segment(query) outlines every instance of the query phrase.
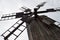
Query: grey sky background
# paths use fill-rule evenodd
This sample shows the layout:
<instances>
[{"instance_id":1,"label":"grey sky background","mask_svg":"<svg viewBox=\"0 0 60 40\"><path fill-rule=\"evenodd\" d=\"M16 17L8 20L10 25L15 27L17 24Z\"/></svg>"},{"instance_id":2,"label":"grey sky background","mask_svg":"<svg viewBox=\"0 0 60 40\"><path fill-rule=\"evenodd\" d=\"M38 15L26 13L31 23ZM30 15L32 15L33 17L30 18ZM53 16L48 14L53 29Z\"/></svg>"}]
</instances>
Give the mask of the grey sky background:
<instances>
[{"instance_id":1,"label":"grey sky background","mask_svg":"<svg viewBox=\"0 0 60 40\"><path fill-rule=\"evenodd\" d=\"M15 13L16 12L20 12L21 10L19 9L23 6L25 6L32 9L35 7L37 7L35 6L45 1L46 2L47 2L44 7L43 7L39 10L44 10L50 8L56 8L60 7L60 1L58 0L0 0L0 18L1 16L1 15L6 14ZM12 20L4 21L0 21L0 35L13 25L17 20L20 20L18 19L14 19ZM40 14L41 15L46 15L51 18L59 22L60 22L60 12L52 12L48 13ZM27 31L25 30L18 38L17 40L28 40ZM0 40L3 40L3 37L0 36Z\"/></svg>"}]
</instances>

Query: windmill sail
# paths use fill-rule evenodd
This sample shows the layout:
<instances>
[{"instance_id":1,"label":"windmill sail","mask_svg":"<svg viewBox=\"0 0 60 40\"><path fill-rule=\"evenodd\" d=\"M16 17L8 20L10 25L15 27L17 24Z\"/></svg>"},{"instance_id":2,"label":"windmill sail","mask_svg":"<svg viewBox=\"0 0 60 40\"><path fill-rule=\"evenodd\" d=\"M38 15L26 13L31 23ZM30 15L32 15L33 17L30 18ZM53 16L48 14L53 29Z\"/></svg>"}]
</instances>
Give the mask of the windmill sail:
<instances>
[{"instance_id":1,"label":"windmill sail","mask_svg":"<svg viewBox=\"0 0 60 40\"><path fill-rule=\"evenodd\" d=\"M53 12L60 11L60 9L56 9L52 8L51 9L47 9L44 11L39 11L36 13L40 14L38 13L44 13Z\"/></svg>"},{"instance_id":2,"label":"windmill sail","mask_svg":"<svg viewBox=\"0 0 60 40\"><path fill-rule=\"evenodd\" d=\"M4 20L16 19L17 18L23 17L23 15L29 15L28 13L30 13L31 14L31 9L25 7L21 7L24 10L24 12L12 13L11 14L6 14L1 16L2 16L1 18L0 21L3 21ZM27 12L29 12L27 13Z\"/></svg>"},{"instance_id":3,"label":"windmill sail","mask_svg":"<svg viewBox=\"0 0 60 40\"><path fill-rule=\"evenodd\" d=\"M37 11L40 7L45 6L43 5L47 2L42 2L44 3L39 4L35 7L37 7Z\"/></svg>"},{"instance_id":4,"label":"windmill sail","mask_svg":"<svg viewBox=\"0 0 60 40\"><path fill-rule=\"evenodd\" d=\"M15 19L15 15L17 14L4 14L4 16L3 14L0 20L0 21L5 20Z\"/></svg>"},{"instance_id":5,"label":"windmill sail","mask_svg":"<svg viewBox=\"0 0 60 40\"><path fill-rule=\"evenodd\" d=\"M23 12L20 12L16 13L6 14L2 15L1 19L0 20L0 21L7 20L19 18L23 16Z\"/></svg>"},{"instance_id":6,"label":"windmill sail","mask_svg":"<svg viewBox=\"0 0 60 40\"><path fill-rule=\"evenodd\" d=\"M22 22L24 21L18 20L15 24L6 31L0 36L3 36L4 38L4 40L8 40L11 36L13 39L14 40L16 40L21 33L26 29L26 26L24 24L26 23ZM15 37L14 39L12 36L13 34ZM22 29L21 30L21 28L22 28Z\"/></svg>"}]
</instances>

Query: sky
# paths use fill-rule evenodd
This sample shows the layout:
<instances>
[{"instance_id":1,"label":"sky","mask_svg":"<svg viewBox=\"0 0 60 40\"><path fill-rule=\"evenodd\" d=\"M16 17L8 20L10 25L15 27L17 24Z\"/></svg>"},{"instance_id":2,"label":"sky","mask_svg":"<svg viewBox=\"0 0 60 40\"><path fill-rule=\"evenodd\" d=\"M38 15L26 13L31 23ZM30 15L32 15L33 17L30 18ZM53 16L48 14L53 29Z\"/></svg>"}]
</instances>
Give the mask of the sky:
<instances>
[{"instance_id":1,"label":"sky","mask_svg":"<svg viewBox=\"0 0 60 40\"><path fill-rule=\"evenodd\" d=\"M25 6L33 10L34 7L37 7L35 6L43 2L47 2L44 6L39 9L40 10L44 10L50 8L60 8L60 1L58 0L31 0L33 1L29 0L0 0L0 18L1 16L1 15L5 14L9 14L18 12L22 11L19 9L23 6ZM12 19L14 20L1 21L0 22L0 35L3 33L9 28L17 21L20 19ZM59 22L60 22L60 12L52 12L48 13L40 14L41 15L45 15ZM18 40L30 40L28 38L27 31L26 29L17 39ZM3 40L3 37L0 36L0 40ZM11 39L10 38L10 40L11 40Z\"/></svg>"}]
</instances>

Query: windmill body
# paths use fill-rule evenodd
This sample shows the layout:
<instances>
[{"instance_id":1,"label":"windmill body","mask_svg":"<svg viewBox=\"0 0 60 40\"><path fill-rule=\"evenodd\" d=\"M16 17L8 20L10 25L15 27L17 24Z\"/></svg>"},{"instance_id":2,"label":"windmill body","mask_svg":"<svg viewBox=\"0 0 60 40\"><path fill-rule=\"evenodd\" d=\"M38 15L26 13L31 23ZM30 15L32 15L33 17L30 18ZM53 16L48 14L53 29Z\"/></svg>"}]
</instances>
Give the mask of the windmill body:
<instances>
[{"instance_id":1,"label":"windmill body","mask_svg":"<svg viewBox=\"0 0 60 40\"><path fill-rule=\"evenodd\" d=\"M29 40L60 40L60 34L59 36L60 30L60 28L56 25L53 23L57 22L52 19L46 16L42 15L43 16L39 16L36 20L34 20L29 24L27 25L29 25L27 29L29 38Z\"/></svg>"},{"instance_id":2,"label":"windmill body","mask_svg":"<svg viewBox=\"0 0 60 40\"><path fill-rule=\"evenodd\" d=\"M38 8L34 8L34 12L31 11L31 9L22 7L22 8L24 11L23 12L19 12L15 14L10 15L9 13L9 15L5 15L4 17L4 15L0 18L3 20L0 20L0 21L5 20L10 20L11 19L22 18L20 19L6 31L0 36L3 36L4 38L4 40L9 40L10 36L13 35L15 36L15 38L11 40L16 40L19 36L22 32L23 34L23 32L27 27L28 37L29 35L29 40L60 40L60 34L59 36L60 32L60 30L59 32L60 28L58 27L60 24L56 25L55 24L56 21L44 15L40 16L36 14L44 13L53 12L60 11L60 9L56 9L52 8L51 9L47 9L44 11L38 11L39 8L43 6L45 6L43 5L47 2L43 2L41 5L35 6ZM16 31L19 31L19 34L15 34ZM23 27L23 29L22 30L18 28ZM22 25L25 23L26 23L26 26ZM6 35L5 35L8 31L9 33ZM13 30L10 29L14 28L13 29ZM34 16L33 17L33 15L34 15ZM20 21L21 21L21 22L20 23Z\"/></svg>"}]
</instances>

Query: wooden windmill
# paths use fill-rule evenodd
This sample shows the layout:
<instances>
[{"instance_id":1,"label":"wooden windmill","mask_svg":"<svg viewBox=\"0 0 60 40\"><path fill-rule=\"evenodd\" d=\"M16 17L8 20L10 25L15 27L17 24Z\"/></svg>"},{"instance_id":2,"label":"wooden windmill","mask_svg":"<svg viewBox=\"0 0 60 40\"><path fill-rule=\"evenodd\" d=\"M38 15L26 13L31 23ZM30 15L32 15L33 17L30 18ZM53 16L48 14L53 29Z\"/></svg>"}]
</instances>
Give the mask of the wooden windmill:
<instances>
[{"instance_id":1,"label":"wooden windmill","mask_svg":"<svg viewBox=\"0 0 60 40\"><path fill-rule=\"evenodd\" d=\"M11 14L7 15L4 15L2 16L0 21L12 19L19 18L22 18L20 19L6 31L0 36L3 36L4 38L4 40L9 40L9 38L12 34L17 38L12 39L15 40L16 40L23 31L27 28L29 39L30 40L60 40L60 28L58 27L59 25L60 24L56 25L54 24L56 21L44 15L39 16L38 14L44 13L53 12L60 11L60 9L56 9L52 8L51 9L47 9L44 11L38 11L40 7L45 6L43 5L47 2L43 2L43 3L36 6L36 8L34 8L34 12L31 11L31 9L25 7L21 7L24 11L23 12L19 12L15 14L9 15ZM21 33L17 34L14 34L15 30L16 32L17 30ZM24 27L22 30L18 28L23 27ZM6 35L5 35L8 31L10 33ZM26 26L22 25L25 23L26 23ZM13 29L13 30L10 29L14 28ZM33 17L33 15L34 15L34 16ZM15 17L16 18L14 18L14 17Z\"/></svg>"}]
</instances>

